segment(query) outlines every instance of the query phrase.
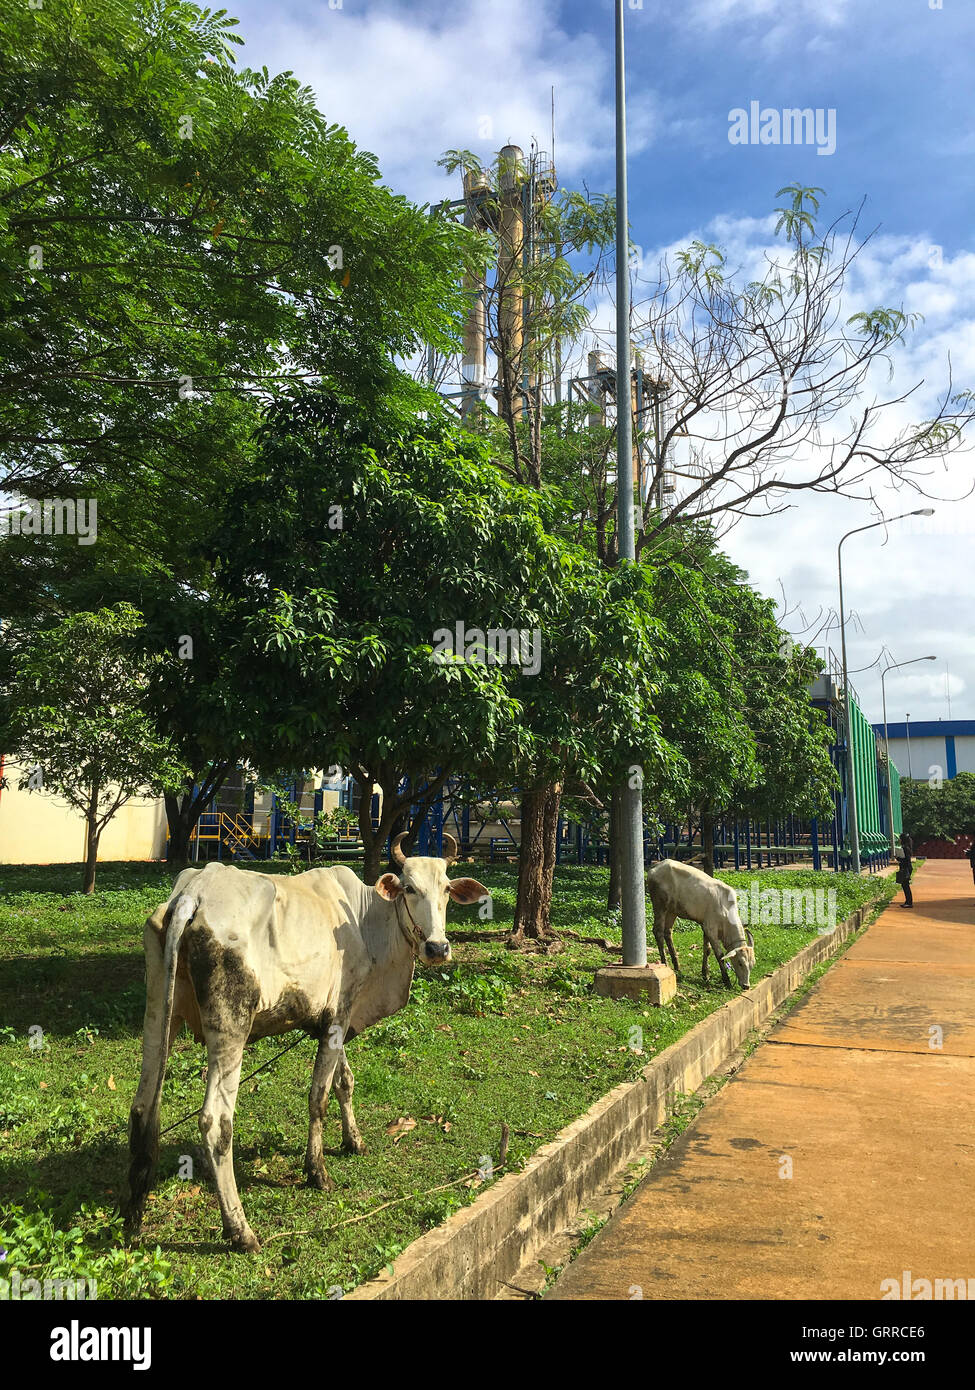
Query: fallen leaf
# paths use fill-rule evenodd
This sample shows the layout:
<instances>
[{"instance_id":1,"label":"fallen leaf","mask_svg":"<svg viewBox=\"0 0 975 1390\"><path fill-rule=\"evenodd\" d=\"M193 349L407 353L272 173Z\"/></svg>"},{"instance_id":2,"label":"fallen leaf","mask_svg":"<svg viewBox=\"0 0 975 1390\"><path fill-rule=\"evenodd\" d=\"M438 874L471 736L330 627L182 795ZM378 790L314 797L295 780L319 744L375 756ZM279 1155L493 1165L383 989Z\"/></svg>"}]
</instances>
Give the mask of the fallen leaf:
<instances>
[{"instance_id":1,"label":"fallen leaf","mask_svg":"<svg viewBox=\"0 0 975 1390\"><path fill-rule=\"evenodd\" d=\"M106 1083L109 1090L116 1091L116 1085L114 1077L111 1073Z\"/></svg>"},{"instance_id":2,"label":"fallen leaf","mask_svg":"<svg viewBox=\"0 0 975 1390\"><path fill-rule=\"evenodd\" d=\"M386 1127L386 1133L393 1138L395 1144L407 1133L415 1128L417 1123L415 1119L410 1117L401 1117Z\"/></svg>"},{"instance_id":3,"label":"fallen leaf","mask_svg":"<svg viewBox=\"0 0 975 1390\"><path fill-rule=\"evenodd\" d=\"M48 1089L48 1083L42 1081L38 1084L40 1089Z\"/></svg>"}]
</instances>

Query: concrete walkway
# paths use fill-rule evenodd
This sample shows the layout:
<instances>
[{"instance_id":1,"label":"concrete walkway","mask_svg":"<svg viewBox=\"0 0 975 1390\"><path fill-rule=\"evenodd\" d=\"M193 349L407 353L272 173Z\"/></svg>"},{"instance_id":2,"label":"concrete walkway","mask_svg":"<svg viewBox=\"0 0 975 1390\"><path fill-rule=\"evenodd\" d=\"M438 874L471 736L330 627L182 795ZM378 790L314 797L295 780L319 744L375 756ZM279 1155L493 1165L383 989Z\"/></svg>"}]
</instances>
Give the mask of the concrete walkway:
<instances>
[{"instance_id":1,"label":"concrete walkway","mask_svg":"<svg viewBox=\"0 0 975 1390\"><path fill-rule=\"evenodd\" d=\"M548 1297L560 1299L775 1299L880 1299L884 1279L975 1279L975 889L967 861L928 861L915 876L913 911L892 904L779 1025L703 1111L626 1203L559 1279Z\"/></svg>"}]
</instances>

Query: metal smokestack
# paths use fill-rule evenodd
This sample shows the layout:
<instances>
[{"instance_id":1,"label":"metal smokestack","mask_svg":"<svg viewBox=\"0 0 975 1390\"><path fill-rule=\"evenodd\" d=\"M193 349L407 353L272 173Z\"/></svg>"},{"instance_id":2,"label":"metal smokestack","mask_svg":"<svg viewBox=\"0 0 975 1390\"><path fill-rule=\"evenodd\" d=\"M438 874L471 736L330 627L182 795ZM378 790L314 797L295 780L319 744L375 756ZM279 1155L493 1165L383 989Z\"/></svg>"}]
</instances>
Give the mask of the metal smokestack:
<instances>
[{"instance_id":1,"label":"metal smokestack","mask_svg":"<svg viewBox=\"0 0 975 1390\"><path fill-rule=\"evenodd\" d=\"M524 205L523 201L524 157L522 149L515 145L506 145L499 153L500 199L499 255L498 269L500 286L499 331L501 354L500 370L503 377L504 396L511 400L511 418L517 422L522 418L523 406L521 387L523 343L524 338L522 265L524 252Z\"/></svg>"},{"instance_id":2,"label":"metal smokestack","mask_svg":"<svg viewBox=\"0 0 975 1390\"><path fill-rule=\"evenodd\" d=\"M464 390L461 407L462 418L466 419L472 414L482 398L481 392L485 381L486 357L486 286L484 273L468 272L464 278L464 289L470 300L470 308L463 335L462 377ZM464 175L464 193L466 204L464 218L465 225L482 231L486 225L482 206L483 198L490 194L490 182L485 170L467 170Z\"/></svg>"}]
</instances>

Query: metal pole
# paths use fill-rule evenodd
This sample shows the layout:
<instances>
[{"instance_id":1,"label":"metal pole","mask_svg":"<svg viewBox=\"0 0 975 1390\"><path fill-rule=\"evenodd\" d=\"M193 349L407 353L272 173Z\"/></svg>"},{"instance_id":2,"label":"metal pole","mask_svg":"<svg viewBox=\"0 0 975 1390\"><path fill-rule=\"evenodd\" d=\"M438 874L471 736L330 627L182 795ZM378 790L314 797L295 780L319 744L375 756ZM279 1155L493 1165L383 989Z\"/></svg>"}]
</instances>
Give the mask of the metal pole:
<instances>
[{"instance_id":1,"label":"metal pole","mask_svg":"<svg viewBox=\"0 0 975 1390\"><path fill-rule=\"evenodd\" d=\"M843 672L847 754L846 758L847 775L848 822L851 845L853 873L859 874L861 870L860 852L857 817L856 784L856 768L853 741L852 703L848 674L841 554L842 544L849 537L843 536L838 545L838 566L842 672Z\"/></svg>"},{"instance_id":2,"label":"metal pole","mask_svg":"<svg viewBox=\"0 0 975 1390\"><path fill-rule=\"evenodd\" d=\"M891 849L891 855L893 856L895 845L893 818L891 765L890 757L885 689L885 678L888 670L894 667L884 668L881 676L882 694L882 705L885 751L887 766L886 770L887 776L888 824Z\"/></svg>"},{"instance_id":3,"label":"metal pole","mask_svg":"<svg viewBox=\"0 0 975 1390\"><path fill-rule=\"evenodd\" d=\"M910 716L908 712L905 717L906 721L906 735L909 770L909 779L913 780L910 739L909 725Z\"/></svg>"},{"instance_id":4,"label":"metal pole","mask_svg":"<svg viewBox=\"0 0 975 1390\"><path fill-rule=\"evenodd\" d=\"M841 538L837 548L842 665L847 733L847 745L849 823L854 872L859 874L861 868L856 796L856 768L853 749L852 704L848 677L841 553L843 543L852 535L914 515L931 515L935 509L923 508L891 518L885 518L850 531Z\"/></svg>"},{"instance_id":5,"label":"metal pole","mask_svg":"<svg viewBox=\"0 0 975 1390\"><path fill-rule=\"evenodd\" d=\"M623 0L616 0L615 27L616 127L616 290L617 310L616 355L618 552L620 561L635 561L635 526L633 480L630 349L630 321L628 211L626 157L625 84ZM642 967L647 964L643 835L642 776L627 775L621 790L622 872L621 889L623 966Z\"/></svg>"}]
</instances>

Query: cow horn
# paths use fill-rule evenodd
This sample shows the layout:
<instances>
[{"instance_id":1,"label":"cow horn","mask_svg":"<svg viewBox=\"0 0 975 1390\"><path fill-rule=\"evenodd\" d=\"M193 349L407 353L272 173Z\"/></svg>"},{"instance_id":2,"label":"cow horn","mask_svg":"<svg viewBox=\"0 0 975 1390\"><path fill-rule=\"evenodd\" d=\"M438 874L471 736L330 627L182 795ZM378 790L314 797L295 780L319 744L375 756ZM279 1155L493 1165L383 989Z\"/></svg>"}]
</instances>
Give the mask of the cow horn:
<instances>
[{"instance_id":1,"label":"cow horn","mask_svg":"<svg viewBox=\"0 0 975 1390\"><path fill-rule=\"evenodd\" d=\"M409 832L405 831L398 834L393 840L391 844L390 851L392 860L397 866L402 867L406 857L401 847L401 843L406 837Z\"/></svg>"},{"instance_id":2,"label":"cow horn","mask_svg":"<svg viewBox=\"0 0 975 1390\"><path fill-rule=\"evenodd\" d=\"M754 948L754 939L751 932L747 928L745 933L748 944L751 948Z\"/></svg>"},{"instance_id":3,"label":"cow horn","mask_svg":"<svg viewBox=\"0 0 975 1390\"><path fill-rule=\"evenodd\" d=\"M442 838L443 842L444 853L443 857L448 865L456 861L459 850L458 844L455 838L447 832L443 832Z\"/></svg>"}]
</instances>

